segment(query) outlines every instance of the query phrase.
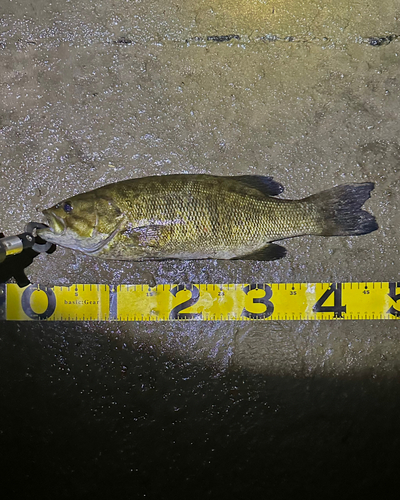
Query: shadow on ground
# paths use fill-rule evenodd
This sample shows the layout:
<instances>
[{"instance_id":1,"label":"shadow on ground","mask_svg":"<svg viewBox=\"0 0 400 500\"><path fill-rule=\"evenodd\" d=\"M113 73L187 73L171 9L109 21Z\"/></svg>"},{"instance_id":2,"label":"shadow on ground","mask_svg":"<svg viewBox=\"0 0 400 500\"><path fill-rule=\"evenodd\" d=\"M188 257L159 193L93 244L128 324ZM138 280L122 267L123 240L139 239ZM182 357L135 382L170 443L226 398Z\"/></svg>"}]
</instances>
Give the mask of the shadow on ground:
<instances>
[{"instance_id":1,"label":"shadow on ground","mask_svg":"<svg viewBox=\"0 0 400 500\"><path fill-rule=\"evenodd\" d=\"M168 357L132 339L100 336L96 339L86 326L69 324L68 329L53 325L3 323L0 372L0 416L2 489L10 492L7 498L28 498L37 493L42 499L119 498L244 498L361 498L375 491L382 495L397 482L398 470L400 388L397 380L364 376L341 378L263 376L230 368L220 369L191 361Z\"/></svg>"}]
</instances>

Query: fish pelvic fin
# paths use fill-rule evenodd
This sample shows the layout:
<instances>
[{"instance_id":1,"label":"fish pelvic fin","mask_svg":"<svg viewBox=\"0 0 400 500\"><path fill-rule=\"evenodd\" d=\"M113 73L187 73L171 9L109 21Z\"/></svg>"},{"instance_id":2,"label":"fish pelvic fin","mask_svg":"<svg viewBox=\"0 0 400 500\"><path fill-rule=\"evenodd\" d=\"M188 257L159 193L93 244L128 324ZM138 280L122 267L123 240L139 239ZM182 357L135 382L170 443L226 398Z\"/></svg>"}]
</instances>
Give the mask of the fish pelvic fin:
<instances>
[{"instance_id":1,"label":"fish pelvic fin","mask_svg":"<svg viewBox=\"0 0 400 500\"><path fill-rule=\"evenodd\" d=\"M369 199L371 191L374 189L374 183L361 183L359 184L340 185L311 196L303 200L305 202L310 202L316 207L318 215L322 222L322 230L318 234L325 236L348 236L367 234L378 229L379 227L374 216L361 208L365 201Z\"/></svg>"},{"instance_id":2,"label":"fish pelvic fin","mask_svg":"<svg viewBox=\"0 0 400 500\"><path fill-rule=\"evenodd\" d=\"M246 254L242 256L235 257L230 260L245 260L266 261L271 261L280 259L286 256L286 249L278 244L271 243L260 249L253 252L249 254Z\"/></svg>"}]
</instances>

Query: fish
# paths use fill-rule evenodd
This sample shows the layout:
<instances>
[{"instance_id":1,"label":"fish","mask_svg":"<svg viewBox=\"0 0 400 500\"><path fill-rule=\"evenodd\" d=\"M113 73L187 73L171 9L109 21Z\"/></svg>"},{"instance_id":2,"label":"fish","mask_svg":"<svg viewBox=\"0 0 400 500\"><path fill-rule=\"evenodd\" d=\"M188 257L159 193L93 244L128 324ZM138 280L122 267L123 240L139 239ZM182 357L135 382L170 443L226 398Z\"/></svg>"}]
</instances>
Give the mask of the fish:
<instances>
[{"instance_id":1,"label":"fish","mask_svg":"<svg viewBox=\"0 0 400 500\"><path fill-rule=\"evenodd\" d=\"M46 241L104 259L138 261L176 259L231 259L268 261L283 258L287 250L274 241L305 235L334 236L351 236L367 234L378 229L375 217L361 208L374 188L373 182L340 185L299 200L291 200L277 197L284 191L283 186L271 177L258 175L220 176L201 174L176 174L129 179L110 184L69 198L43 211L48 223L48 228L38 230L38 235Z\"/></svg>"}]
</instances>

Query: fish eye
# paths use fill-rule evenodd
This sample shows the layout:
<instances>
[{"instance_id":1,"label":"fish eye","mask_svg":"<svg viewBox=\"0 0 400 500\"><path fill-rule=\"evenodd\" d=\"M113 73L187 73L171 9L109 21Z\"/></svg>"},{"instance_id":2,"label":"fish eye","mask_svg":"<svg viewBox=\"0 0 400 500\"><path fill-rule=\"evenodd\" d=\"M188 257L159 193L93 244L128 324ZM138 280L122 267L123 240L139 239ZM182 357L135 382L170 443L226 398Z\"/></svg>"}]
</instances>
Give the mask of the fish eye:
<instances>
[{"instance_id":1,"label":"fish eye","mask_svg":"<svg viewBox=\"0 0 400 500\"><path fill-rule=\"evenodd\" d=\"M70 202L66 201L68 202L64 202L63 207L64 211L67 213L68 213L72 212L73 208Z\"/></svg>"}]
</instances>

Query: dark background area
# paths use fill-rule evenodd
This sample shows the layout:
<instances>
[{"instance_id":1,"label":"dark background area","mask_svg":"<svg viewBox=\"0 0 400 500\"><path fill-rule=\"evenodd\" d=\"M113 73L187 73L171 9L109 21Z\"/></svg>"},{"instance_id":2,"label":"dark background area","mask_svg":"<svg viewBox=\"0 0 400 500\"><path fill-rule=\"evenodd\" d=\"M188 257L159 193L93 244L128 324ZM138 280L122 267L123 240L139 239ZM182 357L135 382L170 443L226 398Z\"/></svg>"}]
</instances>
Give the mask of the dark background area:
<instances>
[{"instance_id":1,"label":"dark background area","mask_svg":"<svg viewBox=\"0 0 400 500\"><path fill-rule=\"evenodd\" d=\"M318 377L264 376L229 367L223 370L206 364L162 355L158 350L122 335L95 335L84 325L47 324L45 330L39 323L2 323L0 350L0 437L2 490L8 492L5 498L195 498L371 498L372 493L385 498L398 483L400 389L397 378L377 377L367 373L346 377Z\"/></svg>"}]
</instances>

